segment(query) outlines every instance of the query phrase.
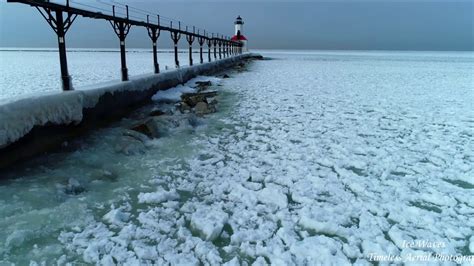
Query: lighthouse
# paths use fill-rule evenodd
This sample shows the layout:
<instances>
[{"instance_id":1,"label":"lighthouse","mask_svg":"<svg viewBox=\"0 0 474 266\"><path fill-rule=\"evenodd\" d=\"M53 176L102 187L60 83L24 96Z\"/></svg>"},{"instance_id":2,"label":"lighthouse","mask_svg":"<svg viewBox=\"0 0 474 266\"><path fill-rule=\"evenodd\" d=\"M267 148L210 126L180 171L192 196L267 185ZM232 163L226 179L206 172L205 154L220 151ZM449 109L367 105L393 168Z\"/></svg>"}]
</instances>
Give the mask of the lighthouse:
<instances>
[{"instance_id":1,"label":"lighthouse","mask_svg":"<svg viewBox=\"0 0 474 266\"><path fill-rule=\"evenodd\" d=\"M247 39L243 34L243 25L244 23L241 17L239 16L238 16L235 21L235 34L232 38L231 40L234 41L238 41L242 43L243 45L243 49L241 50L246 51L248 50L247 45Z\"/></svg>"}]
</instances>

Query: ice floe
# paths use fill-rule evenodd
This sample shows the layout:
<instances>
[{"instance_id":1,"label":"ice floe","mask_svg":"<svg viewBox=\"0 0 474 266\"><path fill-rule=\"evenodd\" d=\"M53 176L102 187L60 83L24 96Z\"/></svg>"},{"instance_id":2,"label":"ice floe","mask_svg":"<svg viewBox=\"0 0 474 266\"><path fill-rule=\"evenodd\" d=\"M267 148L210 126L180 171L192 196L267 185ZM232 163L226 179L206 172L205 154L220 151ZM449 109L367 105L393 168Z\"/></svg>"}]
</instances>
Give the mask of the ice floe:
<instances>
[{"instance_id":1,"label":"ice floe","mask_svg":"<svg viewBox=\"0 0 474 266\"><path fill-rule=\"evenodd\" d=\"M82 152L72 159L91 158L93 167L99 163L119 171L118 184L108 183L114 189L88 187L87 193L69 195L65 204L78 204L48 212L44 215L69 209L80 210L84 221L70 226L62 224L48 235L59 235L60 253L49 252L47 257L27 255L37 261L85 262L95 264L226 265L373 265L372 255L390 255L408 258L432 253L469 255L473 253L474 203L472 168L474 164L472 134L474 122L469 94L472 90L472 59L458 59L441 55L419 57L411 54L344 55L273 54L280 59L250 63L248 71L232 74L233 78L222 80L221 95L222 112L209 117L203 126L186 135L173 131L175 135L154 141L144 154L116 156L113 162L104 163L106 156L93 155L102 148L93 147L86 157ZM7 246L0 246L1 255L13 261L15 247L37 237L41 228L49 228L44 221L32 229L5 220L1 224L11 236ZM0 200L0 211L21 221L24 216L14 216L17 210L27 209L15 201L16 211L10 209ZM409 247L405 243L419 240L444 243L444 247ZM101 144L114 143L115 137L100 137ZM90 198L102 200L90 204Z\"/></svg>"}]
</instances>

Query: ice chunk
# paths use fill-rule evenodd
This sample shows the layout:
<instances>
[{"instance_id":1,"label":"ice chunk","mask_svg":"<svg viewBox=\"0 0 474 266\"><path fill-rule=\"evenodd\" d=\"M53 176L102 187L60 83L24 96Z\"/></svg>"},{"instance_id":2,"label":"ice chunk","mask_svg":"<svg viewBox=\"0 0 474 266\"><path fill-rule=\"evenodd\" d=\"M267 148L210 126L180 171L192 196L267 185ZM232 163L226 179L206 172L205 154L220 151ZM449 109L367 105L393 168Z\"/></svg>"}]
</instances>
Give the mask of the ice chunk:
<instances>
[{"instance_id":1,"label":"ice chunk","mask_svg":"<svg viewBox=\"0 0 474 266\"><path fill-rule=\"evenodd\" d=\"M113 209L103 216L103 219L109 223L115 225L121 225L128 221L130 217L130 214L126 212L119 208L120 209Z\"/></svg>"},{"instance_id":2,"label":"ice chunk","mask_svg":"<svg viewBox=\"0 0 474 266\"><path fill-rule=\"evenodd\" d=\"M198 76L188 81L185 85L191 87L195 88L194 87L198 86L198 83L207 82L211 82L212 85L219 84L219 83L221 80L220 78L209 76Z\"/></svg>"},{"instance_id":3,"label":"ice chunk","mask_svg":"<svg viewBox=\"0 0 474 266\"><path fill-rule=\"evenodd\" d=\"M471 236L469 242L470 240L469 247L470 252L474 254L474 236Z\"/></svg>"},{"instance_id":4,"label":"ice chunk","mask_svg":"<svg viewBox=\"0 0 474 266\"><path fill-rule=\"evenodd\" d=\"M271 187L266 187L260 191L259 192L258 197L259 201L268 205L275 205L279 207L280 208L286 208L288 204L287 200L287 196L282 192L282 190L277 188L277 186L269 186Z\"/></svg>"},{"instance_id":5,"label":"ice chunk","mask_svg":"<svg viewBox=\"0 0 474 266\"><path fill-rule=\"evenodd\" d=\"M169 191L166 190L159 186L156 192L146 193L141 193L138 195L138 199L139 203L160 203L166 201L179 199L179 194L173 189Z\"/></svg>"},{"instance_id":6,"label":"ice chunk","mask_svg":"<svg viewBox=\"0 0 474 266\"><path fill-rule=\"evenodd\" d=\"M203 236L205 240L209 240L211 241L217 238L221 233L224 226L228 219L228 214L223 211L219 209L215 209L210 207L202 207L197 210L192 214L191 219L191 227L196 230L200 232Z\"/></svg>"},{"instance_id":7,"label":"ice chunk","mask_svg":"<svg viewBox=\"0 0 474 266\"><path fill-rule=\"evenodd\" d=\"M196 91L195 89L188 86L187 86L180 85L173 88L166 90L158 91L152 98L153 101L162 102L166 102L170 103L177 102L181 100L181 95L184 93L191 93Z\"/></svg>"},{"instance_id":8,"label":"ice chunk","mask_svg":"<svg viewBox=\"0 0 474 266\"><path fill-rule=\"evenodd\" d=\"M240 263L238 258L236 257L234 257L234 258L227 262L222 265L224 266L240 266Z\"/></svg>"},{"instance_id":9,"label":"ice chunk","mask_svg":"<svg viewBox=\"0 0 474 266\"><path fill-rule=\"evenodd\" d=\"M311 265L324 264L328 262L335 265L348 265L350 264L346 257L341 250L342 247L340 243L333 239L328 237L322 236L314 236L312 237L308 237L300 241L293 244L290 248L290 252L296 256L297 262L296 264L302 264Z\"/></svg>"}]
</instances>

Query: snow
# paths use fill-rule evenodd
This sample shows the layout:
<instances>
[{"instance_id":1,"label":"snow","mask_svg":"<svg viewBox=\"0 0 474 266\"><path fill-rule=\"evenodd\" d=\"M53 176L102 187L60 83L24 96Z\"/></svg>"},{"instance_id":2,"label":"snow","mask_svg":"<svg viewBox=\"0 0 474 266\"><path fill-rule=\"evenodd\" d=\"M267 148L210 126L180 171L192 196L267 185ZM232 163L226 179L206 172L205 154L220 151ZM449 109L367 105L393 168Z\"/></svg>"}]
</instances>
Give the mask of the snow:
<instances>
[{"instance_id":1,"label":"snow","mask_svg":"<svg viewBox=\"0 0 474 266\"><path fill-rule=\"evenodd\" d=\"M60 71L57 49L10 49L2 48L0 51L0 84L0 101L15 97L26 97L34 95L42 94L46 92L61 92ZM74 88L79 89L86 86L108 81L120 81L120 52L116 49L76 49L68 48L68 65ZM153 62L151 49L131 49L127 48L127 66L131 77L149 73L153 73ZM161 71L165 73L165 68L174 69L174 55L171 50L160 50L158 55ZM188 60L185 60L184 54L180 54L180 58L182 66L186 66Z\"/></svg>"},{"instance_id":2,"label":"snow","mask_svg":"<svg viewBox=\"0 0 474 266\"><path fill-rule=\"evenodd\" d=\"M67 93L47 95L43 97L38 97L27 99L23 99L16 102L0 105L0 119L3 123L0 123L0 147L15 141L26 134L36 125L44 125L48 123L59 124L79 123L82 120L83 96L75 92Z\"/></svg>"},{"instance_id":3,"label":"snow","mask_svg":"<svg viewBox=\"0 0 474 266\"><path fill-rule=\"evenodd\" d=\"M187 86L179 85L179 86L166 90L157 92L152 98L152 100L160 102L177 102L181 100L181 95L184 93L189 93L196 92L196 90Z\"/></svg>"},{"instance_id":4,"label":"snow","mask_svg":"<svg viewBox=\"0 0 474 266\"><path fill-rule=\"evenodd\" d=\"M113 148L135 116L130 117L111 127L91 134L77 151L49 157L35 167L14 173L22 180L0 186L0 244L0 255L5 261L62 263L117 264L200 265L327 265L371 265L370 254L412 257L432 253L469 255L473 251L474 203L472 172L474 164L472 134L473 120L472 107L473 55L464 53L287 52L267 54L279 59L252 62L247 71L229 73L231 78L220 81L219 112L202 120L202 125L192 129L177 127L167 136L150 142L142 154L120 154ZM66 184L71 177L88 189L77 196L58 193L56 184ZM406 248L403 242L417 240L445 243L442 248ZM175 115L165 119L188 119Z\"/></svg>"}]
</instances>

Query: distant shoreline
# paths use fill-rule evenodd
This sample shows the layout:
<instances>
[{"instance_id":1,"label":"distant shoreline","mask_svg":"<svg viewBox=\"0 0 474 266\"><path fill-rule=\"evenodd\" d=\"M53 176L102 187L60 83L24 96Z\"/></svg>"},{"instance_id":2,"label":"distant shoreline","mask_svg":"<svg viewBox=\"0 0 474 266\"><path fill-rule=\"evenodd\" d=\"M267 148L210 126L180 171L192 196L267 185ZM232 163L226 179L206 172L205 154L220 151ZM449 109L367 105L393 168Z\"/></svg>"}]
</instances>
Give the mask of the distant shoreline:
<instances>
[{"instance_id":1,"label":"distant shoreline","mask_svg":"<svg viewBox=\"0 0 474 266\"><path fill-rule=\"evenodd\" d=\"M428 53L474 53L474 50L467 50L463 51L459 50L454 50L450 51L446 50L358 50L356 49L352 50L330 49L255 49L257 48L251 50L257 52L263 51L271 53L276 52L294 52L298 53L313 52L317 52L330 53L334 52L351 53L353 52L358 53ZM8 52L12 51L21 52L57 52L58 48L53 48L11 47L0 47L0 52ZM120 52L119 48L68 48L67 51L72 52ZM127 52L138 53L152 53L151 47L149 48L127 48ZM158 53L172 53L174 52L173 48L166 48L162 49L158 49ZM179 48L179 53L188 52L188 47ZM207 53L208 49L208 46L203 46L203 53ZM193 53L200 53L196 49Z\"/></svg>"},{"instance_id":2,"label":"distant shoreline","mask_svg":"<svg viewBox=\"0 0 474 266\"><path fill-rule=\"evenodd\" d=\"M58 49L50 48L0 48L1 53L2 52L58 52ZM73 48L71 49L67 49L68 52L105 52L118 53L121 51L118 49L110 49L98 48L100 49L92 48ZM145 49L139 48L135 49L129 49L128 48L127 53L131 52L134 53L152 53L152 52L151 48L149 51ZM170 49L165 49L161 50L158 50L158 53L173 53L174 51Z\"/></svg>"}]
</instances>

